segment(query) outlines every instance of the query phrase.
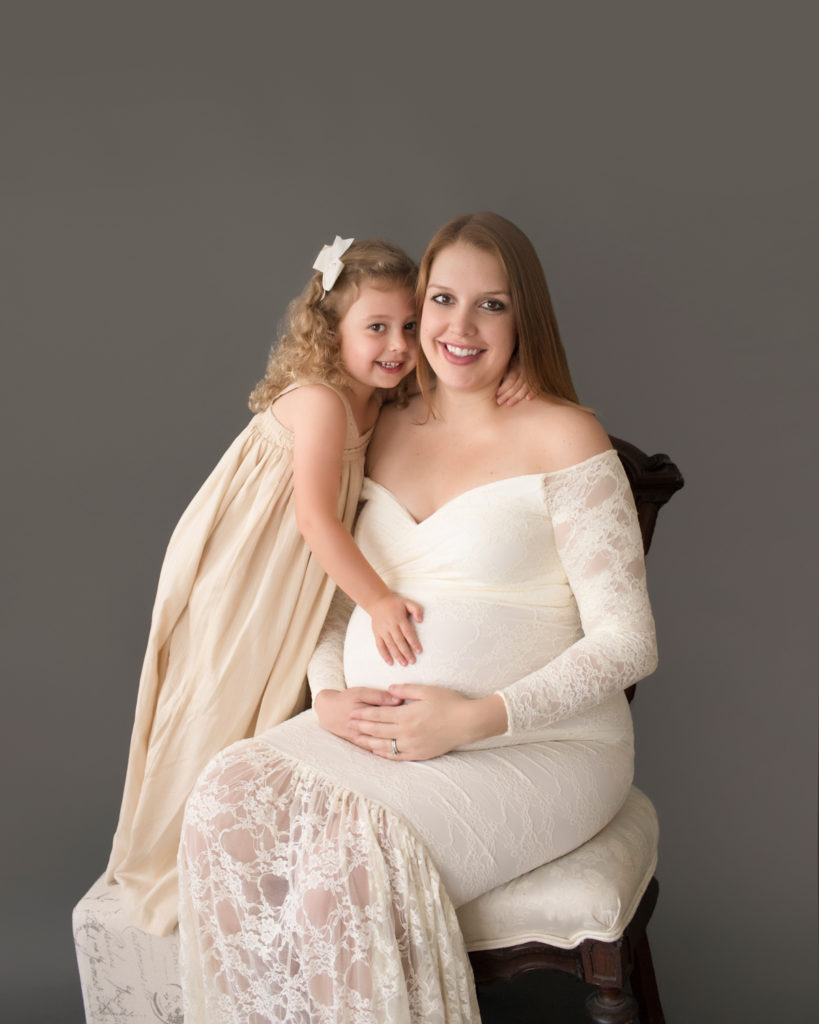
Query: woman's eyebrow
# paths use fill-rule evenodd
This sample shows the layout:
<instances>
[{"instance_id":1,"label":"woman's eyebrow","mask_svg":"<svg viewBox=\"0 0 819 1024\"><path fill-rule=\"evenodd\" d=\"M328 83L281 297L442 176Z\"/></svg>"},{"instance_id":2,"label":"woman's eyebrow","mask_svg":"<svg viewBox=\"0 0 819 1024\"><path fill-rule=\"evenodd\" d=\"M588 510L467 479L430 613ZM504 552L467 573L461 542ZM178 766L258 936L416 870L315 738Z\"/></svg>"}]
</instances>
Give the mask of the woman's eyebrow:
<instances>
[{"instance_id":1,"label":"woman's eyebrow","mask_svg":"<svg viewBox=\"0 0 819 1024\"><path fill-rule=\"evenodd\" d=\"M441 285L433 283L429 283L426 290L441 290L443 291L452 290L449 286ZM509 296L512 294L505 290L488 290L480 293L486 295L502 295Z\"/></svg>"}]
</instances>

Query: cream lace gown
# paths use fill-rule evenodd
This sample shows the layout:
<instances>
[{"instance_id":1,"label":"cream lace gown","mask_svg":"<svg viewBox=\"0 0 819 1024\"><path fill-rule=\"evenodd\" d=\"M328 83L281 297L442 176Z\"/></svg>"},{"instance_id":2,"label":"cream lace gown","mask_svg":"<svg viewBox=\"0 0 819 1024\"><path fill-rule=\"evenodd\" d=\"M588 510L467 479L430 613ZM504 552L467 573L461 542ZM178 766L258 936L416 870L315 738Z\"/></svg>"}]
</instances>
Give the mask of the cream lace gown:
<instances>
[{"instance_id":1,"label":"cream lace gown","mask_svg":"<svg viewBox=\"0 0 819 1024\"><path fill-rule=\"evenodd\" d=\"M126 914L143 930L164 935L176 925L178 896L176 860L184 804L200 771L216 753L236 741L263 731L306 707L306 670L335 588L298 532L293 505L292 435L269 410L255 415L227 451L186 510L173 533L163 562L140 682L121 811L107 872L108 882L118 881ZM364 458L371 431L359 437L352 411L342 395L348 413L338 512L348 529L352 526L363 479Z\"/></svg>"},{"instance_id":2,"label":"cream lace gown","mask_svg":"<svg viewBox=\"0 0 819 1024\"><path fill-rule=\"evenodd\" d=\"M208 766L188 803L180 853L181 885L180 919L187 1024L340 1024L449 1024L479 1020L471 974L453 908L583 843L613 817L630 789L633 761L631 720L623 689L655 668L654 628L645 588L642 544L629 486L615 452L606 452L561 472L499 480L460 495L418 524L388 490L367 480L356 539L390 587L423 603L425 614L419 633L425 650L413 669L387 668L375 651L367 615L356 608L344 633L342 610L335 603L309 672L314 689L342 687L341 658L347 683L385 686L396 680L446 684L474 698L501 690L509 713L509 733L427 762L395 762L377 757L321 730L312 710L225 752Z\"/></svg>"}]
</instances>

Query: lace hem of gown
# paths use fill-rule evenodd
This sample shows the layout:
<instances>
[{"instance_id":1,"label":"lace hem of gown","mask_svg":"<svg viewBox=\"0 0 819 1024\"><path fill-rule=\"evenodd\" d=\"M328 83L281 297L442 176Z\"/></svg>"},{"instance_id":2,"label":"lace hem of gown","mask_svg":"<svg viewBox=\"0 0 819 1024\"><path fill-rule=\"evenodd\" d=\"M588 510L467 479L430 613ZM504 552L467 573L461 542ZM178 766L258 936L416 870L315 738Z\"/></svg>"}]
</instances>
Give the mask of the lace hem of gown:
<instances>
[{"instance_id":1,"label":"lace hem of gown","mask_svg":"<svg viewBox=\"0 0 819 1024\"><path fill-rule=\"evenodd\" d=\"M188 802L180 847L182 968L186 1024L344 1024L477 1024L480 1020L471 972L455 911L427 850L403 820L373 800L362 797L258 740L238 742L210 763Z\"/></svg>"}]
</instances>

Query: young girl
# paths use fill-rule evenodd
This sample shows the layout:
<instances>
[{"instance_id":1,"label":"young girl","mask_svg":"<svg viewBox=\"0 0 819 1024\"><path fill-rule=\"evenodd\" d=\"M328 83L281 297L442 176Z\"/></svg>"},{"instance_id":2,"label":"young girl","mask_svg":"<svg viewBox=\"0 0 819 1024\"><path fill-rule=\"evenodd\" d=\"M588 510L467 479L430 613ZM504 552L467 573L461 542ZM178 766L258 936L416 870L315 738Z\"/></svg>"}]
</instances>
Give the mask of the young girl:
<instances>
[{"instance_id":1,"label":"young girl","mask_svg":"<svg viewBox=\"0 0 819 1024\"><path fill-rule=\"evenodd\" d=\"M249 401L256 415L232 444L183 515L172 536L163 563L140 682L120 818L107 871L108 882L119 882L124 911L142 930L166 935L176 923L177 888L176 859L184 803L200 771L215 754L236 740L260 733L306 707L305 671L337 583L371 614L378 649L387 662L411 663L421 650L410 618L421 620L421 607L390 592L354 544L350 532L363 479L365 454L384 389L393 389L415 366L415 265L401 249L381 241L336 240L333 247L325 246L315 264L318 271L289 309L286 329Z\"/></svg>"},{"instance_id":2,"label":"young girl","mask_svg":"<svg viewBox=\"0 0 819 1024\"><path fill-rule=\"evenodd\" d=\"M176 857L184 804L200 771L213 756L234 741L260 733L306 708L306 670L336 584L370 614L377 647L386 663L412 664L421 649L411 620L421 621L421 607L391 592L356 547L350 532L363 480L365 451L386 389L393 389L414 369L416 354L414 285L417 268L401 249L382 241L337 240L320 252L311 281L289 308L285 333L271 354L266 374L249 398L254 417L225 454L181 518L171 538L162 568L140 683L122 804L106 878L120 885L122 905L130 919L145 931L166 935L176 923L177 886ZM519 374L511 373L502 382L497 401L514 404L527 393ZM400 703L384 691L384 703Z\"/></svg>"}]
</instances>

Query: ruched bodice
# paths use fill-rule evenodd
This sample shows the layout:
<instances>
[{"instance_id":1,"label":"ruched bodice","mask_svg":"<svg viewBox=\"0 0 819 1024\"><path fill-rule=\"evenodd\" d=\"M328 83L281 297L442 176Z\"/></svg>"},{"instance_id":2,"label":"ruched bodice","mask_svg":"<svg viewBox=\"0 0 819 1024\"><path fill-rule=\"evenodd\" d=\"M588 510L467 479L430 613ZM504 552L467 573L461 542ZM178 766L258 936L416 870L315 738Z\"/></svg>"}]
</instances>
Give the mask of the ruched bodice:
<instances>
[{"instance_id":1,"label":"ruched bodice","mask_svg":"<svg viewBox=\"0 0 819 1024\"><path fill-rule=\"evenodd\" d=\"M544 474L531 474L497 480L459 494L419 523L389 490L367 477L361 495L366 504L359 517L357 539L378 572L394 587L411 596L436 593L467 595L476 600L522 605L564 607L572 602L572 595L548 525L548 512L544 503Z\"/></svg>"}]
</instances>

